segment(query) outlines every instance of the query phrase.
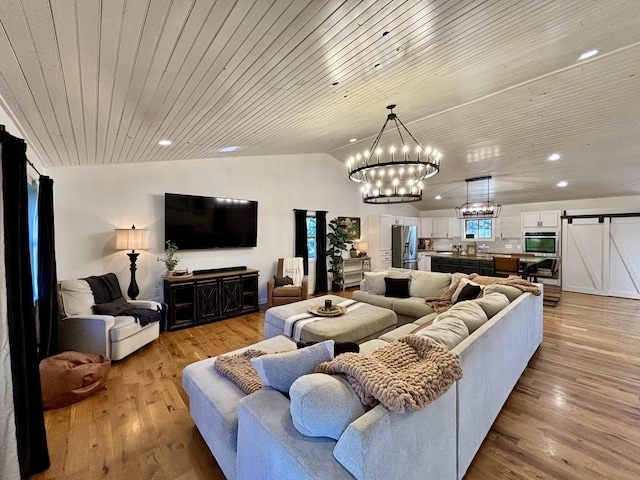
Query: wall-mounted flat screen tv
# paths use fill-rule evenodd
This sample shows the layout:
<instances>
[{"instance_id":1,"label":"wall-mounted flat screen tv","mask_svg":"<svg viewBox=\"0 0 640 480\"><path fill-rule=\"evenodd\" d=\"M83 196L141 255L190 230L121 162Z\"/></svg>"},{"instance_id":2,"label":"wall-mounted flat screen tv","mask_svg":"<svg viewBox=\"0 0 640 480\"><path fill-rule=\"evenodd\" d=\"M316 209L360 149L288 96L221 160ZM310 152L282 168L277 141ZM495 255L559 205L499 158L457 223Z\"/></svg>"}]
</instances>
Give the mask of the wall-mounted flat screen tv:
<instances>
[{"instance_id":1,"label":"wall-mounted flat screen tv","mask_svg":"<svg viewBox=\"0 0 640 480\"><path fill-rule=\"evenodd\" d=\"M257 217L258 205L257 201L165 193L165 242L169 240L175 243L179 249L201 249L257 247Z\"/></svg>"}]
</instances>

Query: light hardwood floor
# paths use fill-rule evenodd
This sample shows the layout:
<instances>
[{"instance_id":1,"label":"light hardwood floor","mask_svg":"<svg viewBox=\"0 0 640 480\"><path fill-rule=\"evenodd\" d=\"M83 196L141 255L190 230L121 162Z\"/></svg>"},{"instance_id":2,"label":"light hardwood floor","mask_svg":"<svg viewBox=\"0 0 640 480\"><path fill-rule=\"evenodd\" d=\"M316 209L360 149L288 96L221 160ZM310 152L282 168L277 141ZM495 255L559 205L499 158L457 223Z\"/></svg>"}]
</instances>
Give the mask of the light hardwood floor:
<instances>
[{"instance_id":1,"label":"light hardwood floor","mask_svg":"<svg viewBox=\"0 0 640 480\"><path fill-rule=\"evenodd\" d=\"M465 479L640 479L640 301L562 292L558 307L544 307L544 340L509 398L466 475ZM188 415L188 400L181 386L181 371L187 364L250 344L262 339L264 311L254 314L175 332L163 332L157 341L112 367L106 389L79 403L45 413L51 468L31 479L117 479L225 479Z\"/></svg>"}]
</instances>

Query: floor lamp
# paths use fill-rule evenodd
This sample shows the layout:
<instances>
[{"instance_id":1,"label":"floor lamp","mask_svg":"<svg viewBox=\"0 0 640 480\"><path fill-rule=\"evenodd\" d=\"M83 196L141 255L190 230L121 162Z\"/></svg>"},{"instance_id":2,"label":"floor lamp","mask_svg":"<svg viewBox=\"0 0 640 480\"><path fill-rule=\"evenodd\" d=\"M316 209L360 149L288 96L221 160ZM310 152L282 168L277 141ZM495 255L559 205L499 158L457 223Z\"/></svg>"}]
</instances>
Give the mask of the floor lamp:
<instances>
[{"instance_id":1,"label":"floor lamp","mask_svg":"<svg viewBox=\"0 0 640 480\"><path fill-rule=\"evenodd\" d=\"M127 293L131 300L136 300L139 293L139 289L135 278L136 266L136 261L139 254L134 250L145 250L149 248L149 230L145 229L136 229L134 224L130 229L116 229L116 250L131 250L131 253L126 254L130 257L130 269L131 275L130 284Z\"/></svg>"}]
</instances>

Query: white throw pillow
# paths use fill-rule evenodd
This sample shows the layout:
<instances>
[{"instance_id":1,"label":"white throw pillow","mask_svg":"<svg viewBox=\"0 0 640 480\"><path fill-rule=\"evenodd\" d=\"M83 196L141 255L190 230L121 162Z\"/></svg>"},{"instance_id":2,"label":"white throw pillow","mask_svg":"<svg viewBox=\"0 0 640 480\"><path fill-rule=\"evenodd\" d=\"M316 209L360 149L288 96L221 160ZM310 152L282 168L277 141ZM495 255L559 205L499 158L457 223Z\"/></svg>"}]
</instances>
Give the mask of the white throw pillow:
<instances>
[{"instance_id":1,"label":"white throw pillow","mask_svg":"<svg viewBox=\"0 0 640 480\"><path fill-rule=\"evenodd\" d=\"M318 373L301 376L292 385L290 391L290 412L294 426L301 434L312 437L326 437L338 440L344 431L352 422L365 413L365 409L358 396L343 375L330 375Z\"/></svg>"},{"instance_id":2,"label":"white throw pillow","mask_svg":"<svg viewBox=\"0 0 640 480\"><path fill-rule=\"evenodd\" d=\"M94 295L87 281L83 280L66 280L59 282L58 289L59 310L64 316L83 315L93 315L92 307L95 303Z\"/></svg>"},{"instance_id":3,"label":"white throw pillow","mask_svg":"<svg viewBox=\"0 0 640 480\"><path fill-rule=\"evenodd\" d=\"M365 290L367 293L384 296L386 291L386 286L384 279L387 275L388 272L384 271L380 272L364 272L365 286Z\"/></svg>"}]
</instances>

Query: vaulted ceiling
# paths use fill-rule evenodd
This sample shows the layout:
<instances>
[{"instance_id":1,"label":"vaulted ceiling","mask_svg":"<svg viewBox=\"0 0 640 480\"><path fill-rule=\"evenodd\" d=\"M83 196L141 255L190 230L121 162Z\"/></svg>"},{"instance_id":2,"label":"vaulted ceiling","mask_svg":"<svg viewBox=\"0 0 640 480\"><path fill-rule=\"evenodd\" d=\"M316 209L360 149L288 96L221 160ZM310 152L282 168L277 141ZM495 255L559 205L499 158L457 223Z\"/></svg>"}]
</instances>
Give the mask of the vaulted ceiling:
<instances>
[{"instance_id":1,"label":"vaulted ceiling","mask_svg":"<svg viewBox=\"0 0 640 480\"><path fill-rule=\"evenodd\" d=\"M449 208L466 201L466 178L491 175L491 199L503 204L640 194L640 0L533 0L524 2L497 0L342 0L0 0L0 104L21 128L30 150L47 166L90 165L274 154L328 153L338 161L369 148L385 119L387 104L397 104L396 113L422 145L431 145L443 152L441 172L428 181L424 200L415 206L421 209ZM485 184L469 189L470 199L487 196ZM586 60L577 60L582 53L597 48L598 54ZM171 139L171 146L158 146L160 139ZM560 160L547 160L555 152Z\"/></svg>"}]
</instances>

